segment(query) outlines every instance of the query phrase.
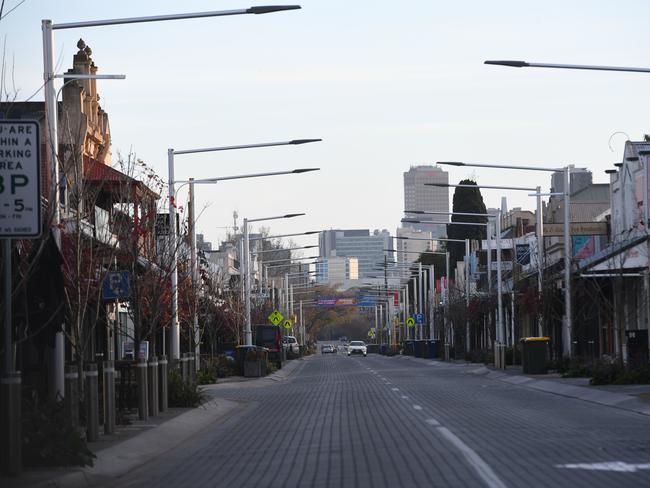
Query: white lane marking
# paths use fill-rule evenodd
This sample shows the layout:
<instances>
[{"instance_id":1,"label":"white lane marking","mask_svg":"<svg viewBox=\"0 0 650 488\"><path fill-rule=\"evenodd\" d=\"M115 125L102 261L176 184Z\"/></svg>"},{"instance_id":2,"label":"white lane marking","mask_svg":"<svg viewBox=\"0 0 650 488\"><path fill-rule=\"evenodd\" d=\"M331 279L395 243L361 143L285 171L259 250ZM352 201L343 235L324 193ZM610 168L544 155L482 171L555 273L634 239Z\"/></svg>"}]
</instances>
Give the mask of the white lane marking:
<instances>
[{"instance_id":1,"label":"white lane marking","mask_svg":"<svg viewBox=\"0 0 650 488\"><path fill-rule=\"evenodd\" d=\"M447 428L442 426L436 428L438 432L455 446L464 456L466 460L483 480L489 488L506 488L506 486L494 472L488 464L473 450Z\"/></svg>"},{"instance_id":2,"label":"white lane marking","mask_svg":"<svg viewBox=\"0 0 650 488\"><path fill-rule=\"evenodd\" d=\"M414 410L422 410L422 407L419 405L413 405Z\"/></svg>"},{"instance_id":3,"label":"white lane marking","mask_svg":"<svg viewBox=\"0 0 650 488\"><path fill-rule=\"evenodd\" d=\"M392 391L399 391L399 388L393 387L395 388L391 388Z\"/></svg>"},{"instance_id":4,"label":"white lane marking","mask_svg":"<svg viewBox=\"0 0 650 488\"><path fill-rule=\"evenodd\" d=\"M404 395L402 395L401 398L404 399L408 399L408 396Z\"/></svg>"},{"instance_id":5,"label":"white lane marking","mask_svg":"<svg viewBox=\"0 0 650 488\"><path fill-rule=\"evenodd\" d=\"M650 470L650 463L638 464L629 464L625 462L615 461L613 462L585 463L571 464L557 465L554 467L570 469L579 469L597 471L605 471L624 472L633 473L639 470Z\"/></svg>"},{"instance_id":6,"label":"white lane marking","mask_svg":"<svg viewBox=\"0 0 650 488\"><path fill-rule=\"evenodd\" d=\"M426 423L433 426L438 426L441 424L435 419L433 418L429 418L425 420Z\"/></svg>"}]
</instances>

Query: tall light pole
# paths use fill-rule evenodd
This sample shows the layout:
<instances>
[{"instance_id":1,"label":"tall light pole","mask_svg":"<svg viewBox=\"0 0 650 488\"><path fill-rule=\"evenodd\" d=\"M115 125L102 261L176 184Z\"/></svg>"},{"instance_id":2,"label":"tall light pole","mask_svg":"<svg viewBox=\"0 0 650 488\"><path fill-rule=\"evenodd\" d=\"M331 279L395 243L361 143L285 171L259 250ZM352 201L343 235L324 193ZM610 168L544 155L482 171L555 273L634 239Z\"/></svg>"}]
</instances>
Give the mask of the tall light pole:
<instances>
[{"instance_id":1,"label":"tall light pole","mask_svg":"<svg viewBox=\"0 0 650 488\"><path fill-rule=\"evenodd\" d=\"M567 229L571 222L567 223L567 217L570 217L570 170L568 166L564 168L565 180L565 225L564 240L565 268L565 335L564 354L571 358L572 353L572 318L570 274L570 259L569 255L571 248L568 242L570 233ZM597 65L567 64L530 62L518 60L486 60L483 64L519 68L541 68L619 72L650 73L650 68L640 67L607 66ZM545 169L534 168L537 170L543 170Z\"/></svg>"},{"instance_id":2,"label":"tall light pole","mask_svg":"<svg viewBox=\"0 0 650 488\"><path fill-rule=\"evenodd\" d=\"M424 269L421 262L417 265L417 277L414 282L414 296L417 306L415 312L422 313L426 310L429 321L430 331L429 335L432 340L433 337L433 308L430 304L435 297L435 287L434 268L432 264L428 270ZM397 251L394 249L384 249L384 252L400 252L404 254L415 254L420 255L424 254L431 255L444 255L448 258L448 252L436 251ZM429 271L429 287L433 292L433 296L428 296L425 300L424 291L424 272ZM409 238L405 236L398 239L428 240L450 240L454 241L465 242L465 240L445 239ZM410 270L414 268L410 265L402 265L401 268ZM424 338L422 329L419 329L420 340ZM427 221L418 221L412 223L430 223ZM447 261L447 277L449 273L448 260ZM396 265L395 268L398 269L401 267ZM429 307L426 306L428 299ZM410 222L412 219L405 219ZM387 269L387 263L384 268ZM386 289L388 289L386 282Z\"/></svg>"},{"instance_id":3,"label":"tall light pole","mask_svg":"<svg viewBox=\"0 0 650 488\"><path fill-rule=\"evenodd\" d=\"M249 241L263 240L270 239L276 239L289 237L318 234L322 231L305 231L307 232L292 233L280 235L264 236L249 238ZM246 301L245 300L244 293L243 279L241 280L242 284L242 302ZM241 244L241 257L244 254L243 249L243 238ZM280 267L279 265L277 266L273 265L268 268L275 267ZM280 300L283 294L281 293ZM286 292L288 294L288 287Z\"/></svg>"},{"instance_id":4,"label":"tall light pole","mask_svg":"<svg viewBox=\"0 0 650 488\"><path fill-rule=\"evenodd\" d=\"M523 191L532 191L536 192L536 201L537 205L536 220L537 253L538 257L537 275L538 287L538 301L541 303L543 289L544 253L544 245L542 195L540 186L535 187L507 186L455 184L437 183L425 183L425 186L463 188L469 188ZM490 264L491 252L488 239L488 289L491 289L491 275ZM539 335L542 335L543 323L543 315L540 307L537 315Z\"/></svg>"},{"instance_id":5,"label":"tall light pole","mask_svg":"<svg viewBox=\"0 0 650 488\"><path fill-rule=\"evenodd\" d=\"M178 273L177 264L179 243L176 233L176 215L175 211L176 205L176 196L175 183L188 184L192 185L199 184L215 184L221 181L293 174L299 174L317 170L317 168L303 168L292 170L249 174L193 180L176 180L170 179L169 187L175 191L170 194L169 205L170 214L169 231L169 239L171 255L171 303L172 321L170 333L170 341L171 359L180 359L180 330L178 318ZM173 179L173 149L172 154L170 168L170 175ZM195 225L192 221L190 226L194 234ZM193 233L191 240L195 244L195 237ZM192 248L192 255L195 255L195 250ZM190 212L193 216L193 207ZM192 262L192 267L196 264Z\"/></svg>"},{"instance_id":6,"label":"tall light pole","mask_svg":"<svg viewBox=\"0 0 650 488\"><path fill-rule=\"evenodd\" d=\"M51 198L52 216L52 233L57 246L61 251L61 219L59 174L60 174L58 155L58 117L57 104L58 96L66 85L77 80L99 80L126 79L124 74L92 74L74 73L54 74L51 60L47 63L44 43L44 65L48 67L45 85L45 129L44 133L45 141L45 160L50 160L51 181L51 189L47 198ZM64 331L56 332L53 356L53 372L52 376L53 382L51 394L53 398L65 396L65 340ZM57 92L53 83L55 78L63 78L64 82ZM53 56L50 48L49 57Z\"/></svg>"},{"instance_id":7,"label":"tall light pole","mask_svg":"<svg viewBox=\"0 0 650 488\"><path fill-rule=\"evenodd\" d=\"M249 245L249 233L248 224L254 222L267 221L272 220L292 218L305 215L304 213L294 213L277 216L267 217L252 219L244 218L243 224L244 230L243 241L244 239L244 255L243 257L245 261L244 271L245 287L245 326L244 335L245 345L249 346L252 345L251 303L251 285Z\"/></svg>"},{"instance_id":8,"label":"tall light pole","mask_svg":"<svg viewBox=\"0 0 650 488\"><path fill-rule=\"evenodd\" d=\"M534 191L536 194L528 196L536 196L537 209L536 218L536 231L538 259L538 298L541 300L543 288L544 252L543 214L541 187L502 186L486 185L449 184L441 183L425 183L425 186L465 188L491 189L521 191ZM538 315L539 329L541 336L543 317L540 306L540 311Z\"/></svg>"},{"instance_id":9,"label":"tall light pole","mask_svg":"<svg viewBox=\"0 0 650 488\"><path fill-rule=\"evenodd\" d=\"M622 72L650 73L650 68L636 67L601 66L595 65L563 64L539 63L514 60L486 60L483 64L490 65L494 65L519 68L529 67L536 68L549 68L560 69L583 70L609 71Z\"/></svg>"},{"instance_id":10,"label":"tall light pole","mask_svg":"<svg viewBox=\"0 0 650 488\"><path fill-rule=\"evenodd\" d=\"M53 31L90 27L189 19L209 17L228 16L244 14L262 14L288 10L300 9L300 5L286 5L284 6L261 6L244 9L166 15L126 18L55 24L49 19L42 19L43 66L45 126L45 158L51 162L53 193L53 223L52 227L57 244L60 248L60 209L59 178L57 108L54 77ZM56 335L54 358L55 395L65 396L63 367L65 350L63 332Z\"/></svg>"},{"instance_id":11,"label":"tall light pole","mask_svg":"<svg viewBox=\"0 0 650 488\"><path fill-rule=\"evenodd\" d=\"M496 224L497 262L497 338L498 343L495 347L495 363L499 368L504 367L504 361L501 359L505 349L503 345L505 338L505 324L503 318L502 287L501 258L501 212L499 211L495 214L491 214L452 212L423 212L421 213L430 214L480 216L495 219ZM422 223L448 225L452 224L457 225L461 225L484 226L489 228L489 223L463 222L441 222L427 221L415 219L402 219L402 222L415 223ZM447 281L448 283L449 271L448 252L447 255ZM486 237L489 244L490 239L489 232Z\"/></svg>"},{"instance_id":12,"label":"tall light pole","mask_svg":"<svg viewBox=\"0 0 650 488\"><path fill-rule=\"evenodd\" d=\"M200 349L201 333L198 321L198 313L196 299L197 289L199 277L198 276L198 269L196 241L196 223L194 187L198 180L189 179L190 199L189 211L188 214L190 239L191 259L190 273L192 278L193 291L192 296L194 303L193 319L194 341L194 353L200 358ZM216 183L225 179L233 179L232 177L220 178L215 178L198 181L200 183ZM196 360L195 365L197 372L200 368L200 361ZM295 170L290 173L301 172L305 172L301 170ZM301 248L316 247L318 246L304 246ZM187 183L182 181L177 181L177 183ZM247 176L252 178L252 175Z\"/></svg>"},{"instance_id":13,"label":"tall light pole","mask_svg":"<svg viewBox=\"0 0 650 488\"><path fill-rule=\"evenodd\" d=\"M570 173L573 166L569 165L559 168L513 165L457 162L439 162L436 164L469 167L479 167L499 169L552 172L562 172L564 176L564 258L565 303L564 337L563 338L563 351L564 355L570 358L572 355L572 340L573 332L571 286L571 253L570 230L571 217L570 216Z\"/></svg>"}]
</instances>

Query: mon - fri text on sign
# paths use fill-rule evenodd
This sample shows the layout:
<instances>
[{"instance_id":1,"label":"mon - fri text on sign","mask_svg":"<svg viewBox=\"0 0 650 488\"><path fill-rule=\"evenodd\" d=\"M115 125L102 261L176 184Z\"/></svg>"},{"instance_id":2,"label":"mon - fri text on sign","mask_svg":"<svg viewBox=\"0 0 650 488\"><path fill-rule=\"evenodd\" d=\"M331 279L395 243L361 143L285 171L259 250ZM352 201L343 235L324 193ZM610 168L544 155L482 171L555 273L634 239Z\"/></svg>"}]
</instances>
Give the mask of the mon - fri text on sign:
<instances>
[{"instance_id":1,"label":"mon - fri text on sign","mask_svg":"<svg viewBox=\"0 0 650 488\"><path fill-rule=\"evenodd\" d=\"M0 238L9 238L13 237L32 238L38 237L41 233L40 176L40 152L39 129L37 121L21 120L0 120Z\"/></svg>"}]
</instances>

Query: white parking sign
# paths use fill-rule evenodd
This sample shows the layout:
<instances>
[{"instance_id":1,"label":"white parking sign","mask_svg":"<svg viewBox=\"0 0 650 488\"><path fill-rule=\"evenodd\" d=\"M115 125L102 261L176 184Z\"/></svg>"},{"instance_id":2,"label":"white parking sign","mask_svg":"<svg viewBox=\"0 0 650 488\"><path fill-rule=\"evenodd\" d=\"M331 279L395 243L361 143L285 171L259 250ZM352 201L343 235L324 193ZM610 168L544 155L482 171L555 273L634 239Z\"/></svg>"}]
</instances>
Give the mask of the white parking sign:
<instances>
[{"instance_id":1,"label":"white parking sign","mask_svg":"<svg viewBox=\"0 0 650 488\"><path fill-rule=\"evenodd\" d=\"M0 120L0 237L15 237L32 238L39 237L41 233L40 176L40 146L38 121L28 120Z\"/></svg>"}]
</instances>

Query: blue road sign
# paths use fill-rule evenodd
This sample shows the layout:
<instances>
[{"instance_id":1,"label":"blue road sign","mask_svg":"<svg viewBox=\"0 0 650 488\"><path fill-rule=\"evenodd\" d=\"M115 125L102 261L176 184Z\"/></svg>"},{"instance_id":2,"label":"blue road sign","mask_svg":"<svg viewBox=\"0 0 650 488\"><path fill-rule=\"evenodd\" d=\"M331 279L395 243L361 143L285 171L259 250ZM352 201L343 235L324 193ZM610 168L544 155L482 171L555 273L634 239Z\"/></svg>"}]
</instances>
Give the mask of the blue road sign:
<instances>
[{"instance_id":1,"label":"blue road sign","mask_svg":"<svg viewBox=\"0 0 650 488\"><path fill-rule=\"evenodd\" d=\"M418 313L414 315L414 317L416 324L421 325L425 324L424 323L424 316L422 313Z\"/></svg>"},{"instance_id":2,"label":"blue road sign","mask_svg":"<svg viewBox=\"0 0 650 488\"><path fill-rule=\"evenodd\" d=\"M128 271L118 271L116 272L109 272L105 278L103 283L102 292L103 299L108 300L114 300L127 298L130 294L130 288L129 275Z\"/></svg>"}]
</instances>

